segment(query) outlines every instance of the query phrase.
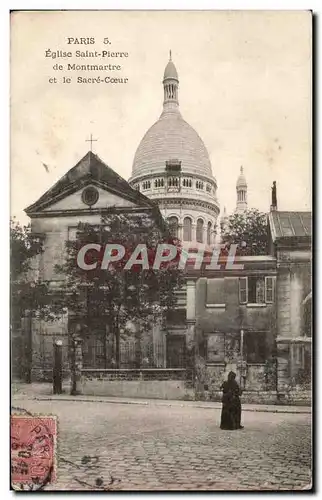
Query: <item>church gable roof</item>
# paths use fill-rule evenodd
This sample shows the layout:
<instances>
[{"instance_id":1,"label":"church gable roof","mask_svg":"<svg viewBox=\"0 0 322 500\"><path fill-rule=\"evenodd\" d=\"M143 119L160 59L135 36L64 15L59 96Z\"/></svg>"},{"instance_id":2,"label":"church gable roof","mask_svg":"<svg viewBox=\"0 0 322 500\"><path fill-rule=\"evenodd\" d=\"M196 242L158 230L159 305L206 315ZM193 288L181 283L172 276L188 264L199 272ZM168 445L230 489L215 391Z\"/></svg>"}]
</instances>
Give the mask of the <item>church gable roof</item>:
<instances>
[{"instance_id":1,"label":"church gable roof","mask_svg":"<svg viewBox=\"0 0 322 500\"><path fill-rule=\"evenodd\" d=\"M101 188L114 193L142 207L155 207L155 204L141 193L130 186L129 183L108 166L96 155L90 151L57 182L34 203L26 208L25 212L29 215L43 210L47 207L68 196L79 189L84 185L94 183L100 186Z\"/></svg>"}]
</instances>

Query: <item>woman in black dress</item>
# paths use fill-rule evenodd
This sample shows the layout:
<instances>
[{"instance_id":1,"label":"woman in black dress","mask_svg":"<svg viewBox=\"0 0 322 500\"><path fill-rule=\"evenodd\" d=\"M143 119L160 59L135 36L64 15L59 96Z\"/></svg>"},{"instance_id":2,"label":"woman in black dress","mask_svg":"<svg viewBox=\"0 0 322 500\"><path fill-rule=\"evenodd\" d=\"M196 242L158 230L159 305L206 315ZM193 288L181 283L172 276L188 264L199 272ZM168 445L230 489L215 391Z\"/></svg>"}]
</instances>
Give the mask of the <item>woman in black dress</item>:
<instances>
[{"instance_id":1,"label":"woman in black dress","mask_svg":"<svg viewBox=\"0 0 322 500\"><path fill-rule=\"evenodd\" d=\"M221 421L220 428L226 430L231 430L242 429L241 422L241 403L240 401L241 391L238 384L235 379L237 375L231 371L228 375L228 380L222 384L221 389L223 391L222 402L222 406Z\"/></svg>"}]
</instances>

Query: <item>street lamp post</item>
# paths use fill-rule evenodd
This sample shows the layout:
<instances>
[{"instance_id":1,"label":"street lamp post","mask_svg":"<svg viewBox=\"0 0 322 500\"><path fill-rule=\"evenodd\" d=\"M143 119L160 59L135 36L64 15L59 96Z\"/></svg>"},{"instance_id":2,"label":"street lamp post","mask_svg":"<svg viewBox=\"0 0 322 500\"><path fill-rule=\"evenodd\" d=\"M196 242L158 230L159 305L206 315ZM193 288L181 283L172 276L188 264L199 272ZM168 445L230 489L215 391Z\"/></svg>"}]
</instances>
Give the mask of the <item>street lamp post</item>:
<instances>
[{"instance_id":1,"label":"street lamp post","mask_svg":"<svg viewBox=\"0 0 322 500\"><path fill-rule=\"evenodd\" d=\"M61 394L62 392L62 341L60 340L56 340L54 344L54 356L53 379L53 394Z\"/></svg>"}]
</instances>

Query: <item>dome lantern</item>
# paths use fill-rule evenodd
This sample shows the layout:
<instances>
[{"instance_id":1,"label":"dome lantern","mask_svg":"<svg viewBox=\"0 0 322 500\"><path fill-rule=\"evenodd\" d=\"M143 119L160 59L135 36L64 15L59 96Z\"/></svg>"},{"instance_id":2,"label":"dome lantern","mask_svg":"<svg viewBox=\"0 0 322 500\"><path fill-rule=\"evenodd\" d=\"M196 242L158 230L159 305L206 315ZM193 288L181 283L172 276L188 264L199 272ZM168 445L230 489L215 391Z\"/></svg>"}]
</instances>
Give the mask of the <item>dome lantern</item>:
<instances>
[{"instance_id":1,"label":"dome lantern","mask_svg":"<svg viewBox=\"0 0 322 500\"><path fill-rule=\"evenodd\" d=\"M164 99L163 106L165 111L168 108L174 108L179 106L178 98L178 87L179 83L178 74L175 66L172 60L171 50L170 49L169 61L165 69L164 74L163 82L164 92Z\"/></svg>"}]
</instances>

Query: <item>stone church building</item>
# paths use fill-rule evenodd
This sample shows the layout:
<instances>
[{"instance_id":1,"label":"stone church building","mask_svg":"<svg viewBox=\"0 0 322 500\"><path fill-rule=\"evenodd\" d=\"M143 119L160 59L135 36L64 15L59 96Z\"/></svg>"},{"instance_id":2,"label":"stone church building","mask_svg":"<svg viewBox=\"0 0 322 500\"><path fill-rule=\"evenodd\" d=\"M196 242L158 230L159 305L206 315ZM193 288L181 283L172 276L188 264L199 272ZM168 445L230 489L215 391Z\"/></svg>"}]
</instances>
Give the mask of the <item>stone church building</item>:
<instances>
[{"instance_id":1,"label":"stone church building","mask_svg":"<svg viewBox=\"0 0 322 500\"><path fill-rule=\"evenodd\" d=\"M274 401L278 394L285 397L308 380L311 368L311 214L307 212L280 212L274 203L267 216L267 255L238 257L236 261L240 268L215 270L197 269L192 265L185 270L185 284L178 294L177 307L169 317L166 329L155 326L145 347L144 357L146 364L141 374L133 373L135 389L120 383L113 367L113 347L109 351L109 368L102 368L102 347L95 343L83 346L83 392L88 394L129 395L175 398L191 397L197 385L202 397L217 399L220 386L230 370L236 371L238 380L251 400L260 400L260 394ZM45 249L34 264L38 279L49 281L53 290L58 289L64 276L56 275L54 267L64 258L65 241L75 237L78 222L99 224L102 213L110 207L126 212L161 214L169 223L172 234L180 239L184 247L210 252L219 241L218 226L220 210L216 182L207 150L200 136L182 117L179 106L179 80L176 68L170 56L163 78L163 109L159 118L146 132L135 153L131 176L128 183L90 151L35 203L26 209L35 232L44 234ZM29 360L33 379L50 380L52 370L53 344L56 339L63 341L64 369L68 375L68 348L71 325L67 310L56 322L50 323L34 320L30 329L23 320L23 335L31 335L32 353ZM236 183L236 213L242 213L248 208L246 176L242 168ZM128 378L124 370L132 370L133 346L129 340L124 342L121 358L122 377ZM195 353L199 361L190 384L186 384L187 354L191 345L195 345ZM228 216L224 210L220 222L225 225Z\"/></svg>"}]
</instances>

